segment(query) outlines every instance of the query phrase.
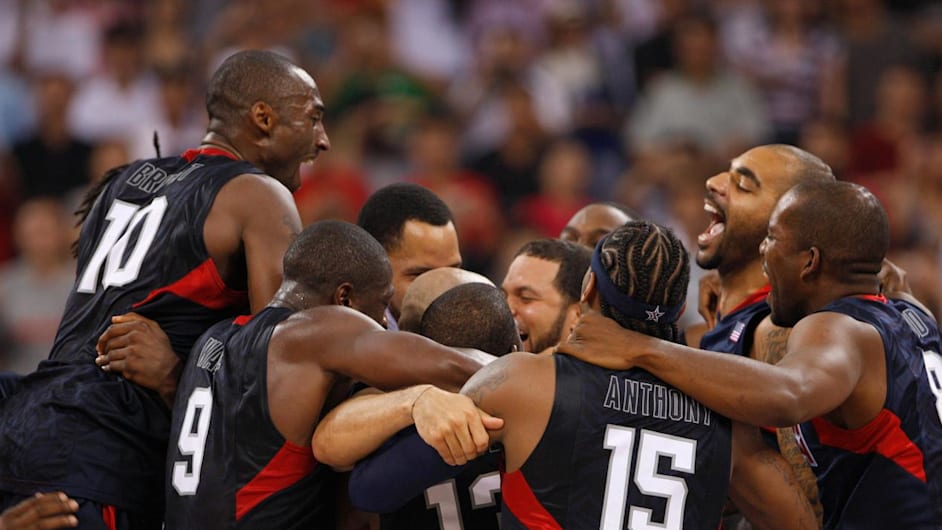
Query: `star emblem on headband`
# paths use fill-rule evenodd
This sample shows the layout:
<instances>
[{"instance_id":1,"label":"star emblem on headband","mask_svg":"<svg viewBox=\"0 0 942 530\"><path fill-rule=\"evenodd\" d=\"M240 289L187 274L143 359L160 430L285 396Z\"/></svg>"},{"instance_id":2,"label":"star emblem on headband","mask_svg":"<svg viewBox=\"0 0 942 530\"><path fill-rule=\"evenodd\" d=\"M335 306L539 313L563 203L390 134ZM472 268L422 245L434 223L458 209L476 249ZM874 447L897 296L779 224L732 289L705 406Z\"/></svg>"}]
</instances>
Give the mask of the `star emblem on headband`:
<instances>
[{"instance_id":1,"label":"star emblem on headband","mask_svg":"<svg viewBox=\"0 0 942 530\"><path fill-rule=\"evenodd\" d=\"M659 305L654 308L654 311L645 311L647 315L647 320L652 322L658 323L661 317L667 313L661 311Z\"/></svg>"}]
</instances>

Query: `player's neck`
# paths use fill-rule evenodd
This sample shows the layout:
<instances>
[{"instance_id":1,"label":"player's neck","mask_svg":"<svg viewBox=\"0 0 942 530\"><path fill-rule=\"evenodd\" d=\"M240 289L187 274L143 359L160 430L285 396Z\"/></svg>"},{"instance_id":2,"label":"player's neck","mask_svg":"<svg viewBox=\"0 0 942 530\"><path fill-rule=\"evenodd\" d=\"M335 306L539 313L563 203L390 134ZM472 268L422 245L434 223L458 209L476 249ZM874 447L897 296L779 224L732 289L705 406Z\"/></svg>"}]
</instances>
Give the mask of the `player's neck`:
<instances>
[{"instance_id":1,"label":"player's neck","mask_svg":"<svg viewBox=\"0 0 942 530\"><path fill-rule=\"evenodd\" d=\"M728 314L734 309L741 304L754 293L768 284L768 280L763 273L760 259L756 260L739 269L720 273L720 284L719 311L722 316Z\"/></svg>"},{"instance_id":2,"label":"player's neck","mask_svg":"<svg viewBox=\"0 0 942 530\"><path fill-rule=\"evenodd\" d=\"M244 160L246 159L237 147L225 137L215 132L210 131L203 137L200 148L210 147L224 151L230 154L235 158L240 160Z\"/></svg>"}]
</instances>

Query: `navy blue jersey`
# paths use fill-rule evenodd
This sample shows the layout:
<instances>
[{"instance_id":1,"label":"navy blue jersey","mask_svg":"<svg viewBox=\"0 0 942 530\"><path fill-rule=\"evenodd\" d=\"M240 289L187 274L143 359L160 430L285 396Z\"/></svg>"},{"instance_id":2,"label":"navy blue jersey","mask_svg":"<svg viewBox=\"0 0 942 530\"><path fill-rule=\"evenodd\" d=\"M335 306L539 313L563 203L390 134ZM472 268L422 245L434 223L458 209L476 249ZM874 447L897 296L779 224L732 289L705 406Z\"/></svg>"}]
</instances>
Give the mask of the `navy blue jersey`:
<instances>
[{"instance_id":1,"label":"navy blue jersey","mask_svg":"<svg viewBox=\"0 0 942 530\"><path fill-rule=\"evenodd\" d=\"M178 355L185 356L198 336L216 321L247 312L248 300L245 285L225 286L208 254L203 239L203 224L220 189L237 175L260 172L248 163L200 151L191 151L181 156L135 162L113 178L94 204L81 230L76 279L50 356L37 371L22 380L17 393L5 400L0 415L0 490L28 496L37 490L63 490L74 496L142 513L162 514L163 464L169 427L169 412L157 394L103 371L94 364L96 342L114 315L135 311L160 323Z\"/></svg>"},{"instance_id":2,"label":"navy blue jersey","mask_svg":"<svg viewBox=\"0 0 942 530\"><path fill-rule=\"evenodd\" d=\"M176 397L166 465L167 499L166 530L231 528L246 529L334 529L335 474L326 466L317 465L310 447L300 447L286 440L272 423L267 400L267 370L269 341L276 326L291 315L291 309L268 307L252 318L239 318L217 324L201 337L195 346L180 381Z\"/></svg>"},{"instance_id":3,"label":"navy blue jersey","mask_svg":"<svg viewBox=\"0 0 942 530\"><path fill-rule=\"evenodd\" d=\"M556 388L552 413L541 439L520 470L503 475L502 529L507 530L530 528L581 530L618 530L655 526L669 528L716 530L726 498L730 474L731 438L730 421L640 368L618 372L587 364L566 355L556 355Z\"/></svg>"},{"instance_id":4,"label":"navy blue jersey","mask_svg":"<svg viewBox=\"0 0 942 530\"><path fill-rule=\"evenodd\" d=\"M394 513L381 516L381 530L499 530L499 515L501 482L499 474L500 454L496 452L489 452L468 463L463 471L453 479L442 482L426 489L423 495L415 498Z\"/></svg>"},{"instance_id":5,"label":"navy blue jersey","mask_svg":"<svg viewBox=\"0 0 942 530\"><path fill-rule=\"evenodd\" d=\"M917 309L903 302L887 303L876 297L846 297L829 304L820 311L841 313L873 326L882 335L886 362L886 400L880 413L866 425L854 430L841 429L822 418L816 418L800 425L800 445L807 448L806 456L817 476L825 518L825 528L846 530L883 528L942 529L942 418L942 386L929 387L929 376L939 377L939 328ZM936 366L932 373L928 372L925 360L931 356L930 366Z\"/></svg>"},{"instance_id":6,"label":"navy blue jersey","mask_svg":"<svg viewBox=\"0 0 942 530\"><path fill-rule=\"evenodd\" d=\"M699 344L701 349L732 354L749 357L755 329L765 317L770 314L770 309L766 301L770 288L767 286L752 295L728 314L721 317L714 328L704 333Z\"/></svg>"}]
</instances>

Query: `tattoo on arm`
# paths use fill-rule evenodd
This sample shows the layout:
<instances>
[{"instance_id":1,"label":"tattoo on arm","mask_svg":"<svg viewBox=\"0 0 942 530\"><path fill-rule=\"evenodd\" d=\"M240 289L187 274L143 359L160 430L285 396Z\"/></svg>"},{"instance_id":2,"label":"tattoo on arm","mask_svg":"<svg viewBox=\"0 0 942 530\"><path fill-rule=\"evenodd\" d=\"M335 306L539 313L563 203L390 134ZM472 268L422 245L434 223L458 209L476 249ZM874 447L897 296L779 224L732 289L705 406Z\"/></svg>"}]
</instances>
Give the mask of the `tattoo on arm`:
<instances>
[{"instance_id":1,"label":"tattoo on arm","mask_svg":"<svg viewBox=\"0 0 942 530\"><path fill-rule=\"evenodd\" d=\"M772 364L777 364L784 356L786 352L787 341L790 333L790 328L777 328L770 331L767 338L765 357L765 362Z\"/></svg>"},{"instance_id":2,"label":"tattoo on arm","mask_svg":"<svg viewBox=\"0 0 942 530\"><path fill-rule=\"evenodd\" d=\"M463 389L463 393L472 399L476 405L480 406L483 399L489 394L500 387L508 378L506 362L494 362L485 367L468 382L467 386Z\"/></svg>"},{"instance_id":3,"label":"tattoo on arm","mask_svg":"<svg viewBox=\"0 0 942 530\"><path fill-rule=\"evenodd\" d=\"M782 456L790 465L800 491L811 506L819 523L823 522L823 507L820 501L816 477L807 462L796 441L792 429L788 428L777 429L777 437Z\"/></svg>"}]
</instances>

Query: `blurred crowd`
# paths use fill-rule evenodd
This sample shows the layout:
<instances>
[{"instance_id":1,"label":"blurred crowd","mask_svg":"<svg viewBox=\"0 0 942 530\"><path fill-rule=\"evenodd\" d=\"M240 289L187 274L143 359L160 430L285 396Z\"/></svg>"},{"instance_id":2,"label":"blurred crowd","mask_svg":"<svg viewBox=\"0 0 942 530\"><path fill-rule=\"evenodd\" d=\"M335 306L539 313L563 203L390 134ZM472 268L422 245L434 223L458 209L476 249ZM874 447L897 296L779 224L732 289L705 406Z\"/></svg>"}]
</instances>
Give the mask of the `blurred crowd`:
<instances>
[{"instance_id":1,"label":"blurred crowd","mask_svg":"<svg viewBox=\"0 0 942 530\"><path fill-rule=\"evenodd\" d=\"M466 267L498 279L519 245L536 237L555 237L575 211L595 200L616 201L676 230L691 248L708 221L702 203L705 180L749 146L770 142L793 143L822 157L840 178L865 184L883 200L892 223L892 259L908 271L914 290L938 315L942 301L942 4L922 0L196 0L0 0L0 353L0 368L28 372L47 354L75 270L69 247L75 236L71 213L85 188L109 168L137 158L176 154L199 144L207 123L201 96L208 76L232 51L249 48L271 49L288 56L314 74L326 103L331 150L303 169L305 182L295 196L304 223L331 217L353 221L370 192L390 182L413 181L429 187L453 209Z\"/></svg>"}]
</instances>

